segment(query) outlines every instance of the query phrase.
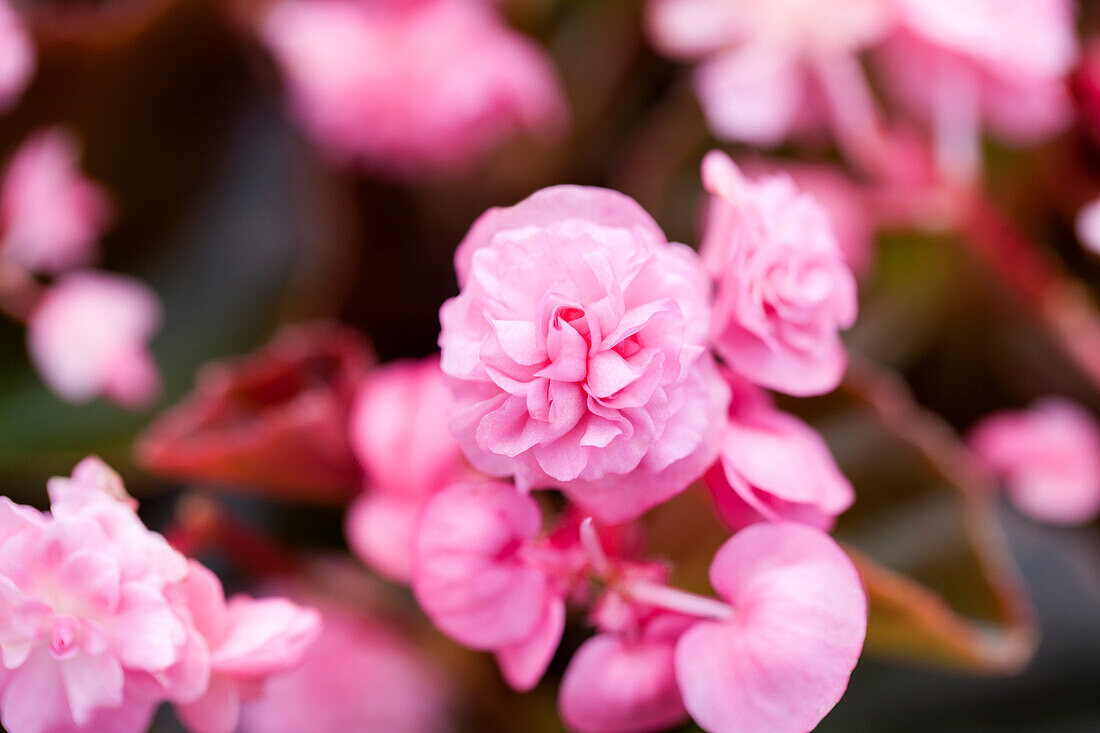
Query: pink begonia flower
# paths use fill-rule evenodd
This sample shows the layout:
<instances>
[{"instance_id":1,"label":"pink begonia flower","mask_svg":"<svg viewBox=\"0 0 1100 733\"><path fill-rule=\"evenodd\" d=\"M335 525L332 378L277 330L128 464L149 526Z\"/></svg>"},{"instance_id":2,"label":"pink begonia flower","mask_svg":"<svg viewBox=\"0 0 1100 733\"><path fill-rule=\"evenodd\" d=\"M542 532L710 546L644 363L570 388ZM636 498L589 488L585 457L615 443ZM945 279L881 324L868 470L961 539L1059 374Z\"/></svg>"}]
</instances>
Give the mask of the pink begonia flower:
<instances>
[{"instance_id":1,"label":"pink begonia flower","mask_svg":"<svg viewBox=\"0 0 1100 733\"><path fill-rule=\"evenodd\" d=\"M648 620L638 636L601 633L587 640L575 653L564 675L559 692L559 709L563 722L578 733L643 733L675 727L689 718L676 681L674 658L675 643L695 619L670 613L657 613Z\"/></svg>"},{"instance_id":2,"label":"pink begonia flower","mask_svg":"<svg viewBox=\"0 0 1100 733\"><path fill-rule=\"evenodd\" d=\"M64 128L52 128L35 133L22 144L5 168L0 194L0 256L30 271L53 274L73 267L88 265L97 258L97 241L110 221L111 207L106 191L81 173L79 145L74 136Z\"/></svg>"},{"instance_id":3,"label":"pink begonia flower","mask_svg":"<svg viewBox=\"0 0 1100 733\"><path fill-rule=\"evenodd\" d=\"M1079 211L1076 220L1076 233L1081 244L1092 253L1100 255L1100 199L1096 199L1088 204Z\"/></svg>"},{"instance_id":4,"label":"pink begonia flower","mask_svg":"<svg viewBox=\"0 0 1100 733\"><path fill-rule=\"evenodd\" d=\"M153 400L160 391L160 377L147 343L160 327L163 314L156 294L141 282L125 276L94 271L80 271L64 275L50 287L29 316L27 327L27 340L31 358L46 384L63 399L74 402L85 402L102 395L125 407L138 408Z\"/></svg>"},{"instance_id":5,"label":"pink begonia flower","mask_svg":"<svg viewBox=\"0 0 1100 733\"><path fill-rule=\"evenodd\" d=\"M179 480L215 482L304 501L344 504L360 486L362 473L348 439L348 420L356 390L374 362L371 350L357 331L336 323L316 322L283 326L266 346L247 356L208 364L198 374L192 393L159 417L138 441L135 452L144 469Z\"/></svg>"},{"instance_id":6,"label":"pink begonia flower","mask_svg":"<svg viewBox=\"0 0 1100 733\"><path fill-rule=\"evenodd\" d=\"M714 497L720 517L734 530L759 521L792 521L807 524L827 531L831 529L837 516L849 508L854 500L854 491L850 483L839 470L825 442L815 430L797 417L776 409L762 391L734 375L729 375L733 394L729 417L719 462L705 475L705 482Z\"/></svg>"},{"instance_id":7,"label":"pink begonia flower","mask_svg":"<svg viewBox=\"0 0 1100 733\"><path fill-rule=\"evenodd\" d=\"M670 244L654 221L629 197L604 189L557 185L537 193L513 207L488 211L477 220L455 254L461 293L441 307L442 370L450 377L456 401L451 428L475 468L496 475L514 476L520 489L558 487L581 508L605 523L621 523L674 496L697 478L715 458L729 393L706 347L710 322L709 285L695 253L682 244Z\"/></svg>"},{"instance_id":8,"label":"pink begonia flower","mask_svg":"<svg viewBox=\"0 0 1100 733\"><path fill-rule=\"evenodd\" d=\"M869 200L857 182L837 167L791 161L754 161L742 166L749 179L755 180L778 174L787 174L799 190L812 196L826 212L846 263L859 279L870 273L875 258L873 226Z\"/></svg>"},{"instance_id":9,"label":"pink begonia flower","mask_svg":"<svg viewBox=\"0 0 1100 733\"><path fill-rule=\"evenodd\" d=\"M1061 131L1072 120L1072 106L1065 81L1079 54L1074 24L1075 4L1070 0L961 0L952 3L939 0L898 0L898 31L880 50L886 89L920 119L932 125L969 126L984 123L998 135L1012 142L1035 142Z\"/></svg>"},{"instance_id":10,"label":"pink begonia flower","mask_svg":"<svg viewBox=\"0 0 1100 733\"><path fill-rule=\"evenodd\" d=\"M867 602L857 571L842 550L823 532L797 524L757 524L740 531L719 550L710 568L711 585L732 608L729 618L698 621L681 636L675 651L676 674L687 710L701 727L712 733L801 733L812 730L843 694L862 648L866 629Z\"/></svg>"},{"instance_id":11,"label":"pink begonia flower","mask_svg":"<svg viewBox=\"0 0 1100 733\"><path fill-rule=\"evenodd\" d=\"M544 52L533 42L505 26L490 3L447 0L417 2L353 0L280 0L263 16L261 33L286 77L293 111L315 141L338 159L359 161L402 177L453 172L469 167L499 142L521 130L544 131L560 124L565 116L563 96L554 71Z\"/></svg>"},{"instance_id":12,"label":"pink begonia flower","mask_svg":"<svg viewBox=\"0 0 1100 733\"><path fill-rule=\"evenodd\" d=\"M148 693L148 676L162 673L176 663L186 637L186 626L174 613L165 594L168 580L162 567L138 568L142 560L152 565L164 559L155 552L130 556L136 549L161 546L146 529L145 543L134 535L138 530L108 517L100 502L114 502L120 511L134 512L132 503L112 494L80 498L79 493L97 491L96 484L114 492L114 479L100 462L83 462L68 486L59 486L56 491L66 494L56 515L44 515L0 497L0 648L4 669L0 674L0 721L9 733L68 733L78 731L112 731L136 733L144 729L152 712L153 700Z\"/></svg>"},{"instance_id":13,"label":"pink begonia flower","mask_svg":"<svg viewBox=\"0 0 1100 733\"><path fill-rule=\"evenodd\" d=\"M234 596L227 603L219 579L206 568L193 561L187 578L176 590L196 629L205 642L209 666L209 676L207 690L197 699L175 705L177 714L186 727L194 733L232 733L237 730L242 702L260 697L267 678L290 670L298 665L321 630L321 616L312 609L303 608L284 598L254 599L241 595Z\"/></svg>"},{"instance_id":14,"label":"pink begonia flower","mask_svg":"<svg viewBox=\"0 0 1100 733\"><path fill-rule=\"evenodd\" d=\"M525 556L524 549L540 534L542 519L537 502L529 496L518 493L513 486L498 482L476 484L457 484L436 495L424 508L416 538L416 558L413 588L420 605L439 628L460 643L475 649L490 650L527 641L537 634L555 604L550 580L544 570Z\"/></svg>"},{"instance_id":15,"label":"pink begonia flower","mask_svg":"<svg viewBox=\"0 0 1100 733\"><path fill-rule=\"evenodd\" d=\"M968 441L974 451L1006 484L1009 497L1020 511L1039 521L1072 525L1088 523L1100 515L1100 426L1091 414L1077 404L1061 398L1046 398L1037 402L1028 410L999 412L984 418L969 432Z\"/></svg>"},{"instance_id":16,"label":"pink begonia flower","mask_svg":"<svg viewBox=\"0 0 1100 733\"><path fill-rule=\"evenodd\" d=\"M787 176L775 176L748 181L729 157L714 150L703 160L702 173L705 188L711 195L701 253L706 268L717 281L714 315L715 350L733 370L756 384L799 397L829 392L839 384L847 367L847 353L838 332L853 325L858 310L856 281L834 236L827 213L811 196L801 193Z\"/></svg>"},{"instance_id":17,"label":"pink begonia flower","mask_svg":"<svg viewBox=\"0 0 1100 733\"><path fill-rule=\"evenodd\" d=\"M31 38L7 0L0 0L0 112L7 111L22 93L35 69L36 63L36 52Z\"/></svg>"},{"instance_id":18,"label":"pink begonia flower","mask_svg":"<svg viewBox=\"0 0 1100 733\"><path fill-rule=\"evenodd\" d=\"M452 399L440 369L438 355L419 361L404 361L385 365L372 371L359 389L351 415L351 444L365 472L364 491L353 503L344 522L350 546L364 562L391 579L407 583L412 573L413 537L420 511L428 498L460 478L466 466L460 446L447 428Z\"/></svg>"},{"instance_id":19,"label":"pink begonia flower","mask_svg":"<svg viewBox=\"0 0 1100 733\"><path fill-rule=\"evenodd\" d=\"M761 145L776 145L798 128L822 116L813 99L817 83L813 72L816 65L851 56L882 38L889 28L890 8L886 0L767 0L651 0L648 23L654 43L664 54L688 60L703 60L694 75L695 87L712 130L721 138Z\"/></svg>"},{"instance_id":20,"label":"pink begonia flower","mask_svg":"<svg viewBox=\"0 0 1100 733\"><path fill-rule=\"evenodd\" d=\"M443 681L424 655L398 632L381 622L343 609L321 604L323 630L296 670L272 679L265 687L265 695L242 706L241 733L349 733L356 731L387 733L445 733L453 729L450 719L450 703Z\"/></svg>"}]
</instances>

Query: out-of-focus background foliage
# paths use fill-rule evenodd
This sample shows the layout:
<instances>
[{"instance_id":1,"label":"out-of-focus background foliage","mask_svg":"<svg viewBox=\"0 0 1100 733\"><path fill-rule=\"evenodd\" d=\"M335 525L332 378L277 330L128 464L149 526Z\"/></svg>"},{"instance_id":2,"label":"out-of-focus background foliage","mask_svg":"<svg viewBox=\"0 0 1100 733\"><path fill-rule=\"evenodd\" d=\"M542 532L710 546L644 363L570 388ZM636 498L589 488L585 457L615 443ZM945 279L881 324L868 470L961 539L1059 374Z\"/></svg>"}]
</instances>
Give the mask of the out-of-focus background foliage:
<instances>
[{"instance_id":1,"label":"out-of-focus background foliage","mask_svg":"<svg viewBox=\"0 0 1100 733\"><path fill-rule=\"evenodd\" d=\"M117 221L102 243L107 268L137 275L151 284L166 304L167 320L153 347L167 384L160 408L187 392L200 364L256 348L280 322L335 316L366 333L382 361L434 351L439 303L456 292L451 255L471 221L489 206L510 204L543 186L564 182L611 186L637 198L673 239L697 244L701 188L697 166L703 153L718 144L708 133L682 68L655 55L645 39L638 0L512 0L503 6L512 24L546 43L562 76L574 119L565 139L511 142L468 175L411 187L328 166L286 117L276 67L243 22L249 4L227 0L36 0L27 9L40 49L40 70L18 108L0 119L0 153L4 158L35 128L62 122L77 131L84 144L86 170L112 192ZM974 675L911 664L922 642L880 645L906 651L906 660L870 652L858 666L847 694L819 730L1100 731L1100 530L1095 526L1069 530L1036 525L1003 508L996 511L1031 592L1042 635L1037 655L1020 676ZM905 375L919 401L962 431L988 410L1024 405L1039 395L1058 392L1100 410L1100 398L981 263L947 237L891 232L880 237L876 264L861 293L861 317L848 339L856 349ZM844 395L783 405L815 420L857 487L857 507L840 521L838 537L950 598L956 608L978 619L1003 615L960 523L965 511L919 458L892 439ZM67 473L78 458L94 452L121 468L152 526L165 526L183 489L143 474L132 464L131 443L157 409L132 414L103 403L78 408L61 402L44 388L25 357L22 328L0 320L0 470L6 495L41 505L46 476ZM1066 163L1098 165L1073 134L1039 150L988 150L987 181L1006 211L1097 292L1100 260L1083 253L1072 239L1072 211L1059 210ZM523 697L508 692L485 656L460 650L425 628L408 599L391 589L397 614L422 634L479 701L466 710L471 730L560 730L553 704L559 663L538 691ZM229 509L309 548L342 548L339 511L303 509L235 496ZM656 529L653 543L672 555L699 559L681 565L686 585L704 571L711 546L696 537L713 535L686 498L667 511L681 513ZM1086 2L1080 27L1100 29L1100 6ZM820 157L827 148L782 148L782 155ZM567 638L561 659L580 641Z\"/></svg>"}]
</instances>

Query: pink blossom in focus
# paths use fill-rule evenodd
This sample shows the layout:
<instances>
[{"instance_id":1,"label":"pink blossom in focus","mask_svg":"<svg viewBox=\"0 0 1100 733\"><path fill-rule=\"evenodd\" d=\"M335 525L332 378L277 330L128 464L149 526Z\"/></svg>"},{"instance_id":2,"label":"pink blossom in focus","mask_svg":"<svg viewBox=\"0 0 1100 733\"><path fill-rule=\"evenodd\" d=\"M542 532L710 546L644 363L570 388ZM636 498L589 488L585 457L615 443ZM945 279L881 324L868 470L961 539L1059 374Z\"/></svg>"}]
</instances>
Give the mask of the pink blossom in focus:
<instances>
[{"instance_id":1,"label":"pink blossom in focus","mask_svg":"<svg viewBox=\"0 0 1100 733\"><path fill-rule=\"evenodd\" d=\"M146 344L159 328L162 319L161 306L154 292L141 282L124 276L93 271L82 271L64 275L53 284L35 307L28 320L27 340L31 358L46 384L62 398L74 402L85 402L102 395L125 407L137 408L153 400L160 391L160 376Z\"/></svg>"},{"instance_id":2,"label":"pink blossom in focus","mask_svg":"<svg viewBox=\"0 0 1100 733\"><path fill-rule=\"evenodd\" d=\"M853 325L858 309L855 279L834 236L827 213L813 198L800 192L789 178L777 175L748 182L727 155L713 150L703 161L703 182L711 197L701 252L706 268L717 281L714 314L715 349L729 367L753 383L800 397L828 392L838 385L847 367L847 354L838 332Z\"/></svg>"},{"instance_id":3,"label":"pink blossom in focus","mask_svg":"<svg viewBox=\"0 0 1100 733\"><path fill-rule=\"evenodd\" d=\"M164 553L132 554L143 546L165 548L154 534L108 516L112 511L102 504L113 503L117 511L133 513L133 503L115 494L114 475L99 461L82 462L68 485L58 485L53 494L63 494L56 514L43 514L0 497L0 648L4 669L0 671L0 721L9 733L138 733L146 728L157 698L149 686L151 675L161 674L177 662L186 637L186 626L169 605L165 590L185 566L181 557L164 564Z\"/></svg>"},{"instance_id":4,"label":"pink blossom in focus","mask_svg":"<svg viewBox=\"0 0 1100 733\"><path fill-rule=\"evenodd\" d=\"M111 206L105 190L81 173L79 147L74 135L62 128L53 128L33 134L16 152L5 169L0 194L0 256L34 272L55 273L72 267L90 264L97 257L96 244L110 220Z\"/></svg>"},{"instance_id":5,"label":"pink blossom in focus","mask_svg":"<svg viewBox=\"0 0 1100 733\"><path fill-rule=\"evenodd\" d=\"M504 139L520 131L546 131L564 119L564 101L553 68L539 46L506 27L491 4L461 0L429 0L422 2L351 0L280 0L266 13L260 30L286 77L292 108L312 138L338 159L359 161L404 177L456 171L468 167Z\"/></svg>"},{"instance_id":6,"label":"pink blossom in focus","mask_svg":"<svg viewBox=\"0 0 1100 733\"><path fill-rule=\"evenodd\" d=\"M861 279L870 272L875 258L873 222L868 197L858 183L839 168L823 165L784 160L782 161L750 162L743 166L744 173L753 181L778 174L787 174L799 190L813 197L828 214L831 226L846 262L855 275Z\"/></svg>"},{"instance_id":7,"label":"pink blossom in focus","mask_svg":"<svg viewBox=\"0 0 1100 733\"><path fill-rule=\"evenodd\" d=\"M706 348L709 326L709 285L695 253L683 245L668 243L654 221L630 198L609 190L559 185L540 191L512 208L490 210L477 220L455 254L461 292L441 308L442 369L450 378L456 399L451 428L474 467L493 475L514 475L520 488L559 487L580 507L606 524L630 520L686 488L714 459L729 396Z\"/></svg>"},{"instance_id":8,"label":"pink blossom in focus","mask_svg":"<svg viewBox=\"0 0 1100 733\"><path fill-rule=\"evenodd\" d=\"M756 524L741 531L723 545L710 566L711 585L733 609L728 618L698 621L679 638L675 653L676 674L687 710L700 726L711 733L741 733L745 732L800 733L813 729L842 696L861 651L866 630L867 602L858 574L848 557L828 536L815 529L795 524Z\"/></svg>"},{"instance_id":9,"label":"pink blossom in focus","mask_svg":"<svg viewBox=\"0 0 1100 733\"><path fill-rule=\"evenodd\" d=\"M364 492L352 503L346 522L346 532L352 548L361 559L388 577L406 582L410 579L413 535L421 508L428 498L459 478L466 468L461 449L447 427L452 397L443 380L438 356L418 361L404 361L385 365L372 371L359 389L351 417L351 444L365 472Z\"/></svg>"},{"instance_id":10,"label":"pink blossom in focus","mask_svg":"<svg viewBox=\"0 0 1100 733\"><path fill-rule=\"evenodd\" d=\"M738 529L758 521L792 521L810 525L826 531L831 529L837 516L854 502L854 492L850 483L837 467L827 445L814 429L796 417L775 408L765 394L752 385L731 375L732 393L730 416L719 461L705 476L705 482L714 497L720 516L731 528Z\"/></svg>"},{"instance_id":11,"label":"pink blossom in focus","mask_svg":"<svg viewBox=\"0 0 1100 733\"><path fill-rule=\"evenodd\" d=\"M262 697L243 706L240 729L242 733L349 733L356 731L387 733L444 733L451 730L449 704L443 682L418 649L393 629L380 622L340 608L322 606L323 631L308 651L300 667L269 682Z\"/></svg>"},{"instance_id":12,"label":"pink blossom in focus","mask_svg":"<svg viewBox=\"0 0 1100 733\"><path fill-rule=\"evenodd\" d=\"M559 696L559 708L563 722L579 733L642 733L675 727L688 717L677 683L674 664L675 643L695 619L675 614L659 613L648 619L639 633L633 635L600 633L587 640L573 656L562 680Z\"/></svg>"},{"instance_id":13,"label":"pink blossom in focus","mask_svg":"<svg viewBox=\"0 0 1100 733\"><path fill-rule=\"evenodd\" d=\"M1081 244L1092 253L1100 255L1100 198L1089 203L1079 211L1076 220L1076 233Z\"/></svg>"},{"instance_id":14,"label":"pink blossom in focus","mask_svg":"<svg viewBox=\"0 0 1100 733\"><path fill-rule=\"evenodd\" d=\"M660 51L678 58L703 61L694 74L695 88L712 129L720 138L762 145L778 144L801 124L821 116L814 102L815 66L851 56L881 39L890 27L890 3L885 0L766 0L653 0L649 5L650 34Z\"/></svg>"},{"instance_id":15,"label":"pink blossom in focus","mask_svg":"<svg viewBox=\"0 0 1100 733\"><path fill-rule=\"evenodd\" d=\"M1001 137L1014 142L1036 142L1062 130L1073 117L1066 81L1079 53L1074 25L1075 5L1071 0L897 0L899 29L882 49L881 58L886 90L922 120L935 125L970 125L974 116Z\"/></svg>"},{"instance_id":16,"label":"pink blossom in focus","mask_svg":"<svg viewBox=\"0 0 1100 733\"><path fill-rule=\"evenodd\" d=\"M36 64L36 54L32 39L7 0L0 0L0 112L6 111L20 96L34 71Z\"/></svg>"},{"instance_id":17,"label":"pink blossom in focus","mask_svg":"<svg viewBox=\"0 0 1100 733\"><path fill-rule=\"evenodd\" d=\"M206 648L201 654L209 661L209 676L206 691L196 698L176 705L177 714L186 727L194 733L232 733L237 730L242 702L260 697L267 678L289 671L298 665L321 630L321 619L316 611L301 607L284 598L255 599L241 595L234 596L227 603L220 582L214 574L193 560L187 578L174 592L179 603L185 607Z\"/></svg>"},{"instance_id":18,"label":"pink blossom in focus","mask_svg":"<svg viewBox=\"0 0 1100 733\"><path fill-rule=\"evenodd\" d=\"M1003 411L986 417L971 430L968 440L973 450L1006 484L1010 499L1020 511L1037 520L1057 524L1082 524L1092 521L1100 512L1100 427L1092 415L1077 404L1061 398L1047 398L1037 402L1031 409L1020 411Z\"/></svg>"}]
</instances>

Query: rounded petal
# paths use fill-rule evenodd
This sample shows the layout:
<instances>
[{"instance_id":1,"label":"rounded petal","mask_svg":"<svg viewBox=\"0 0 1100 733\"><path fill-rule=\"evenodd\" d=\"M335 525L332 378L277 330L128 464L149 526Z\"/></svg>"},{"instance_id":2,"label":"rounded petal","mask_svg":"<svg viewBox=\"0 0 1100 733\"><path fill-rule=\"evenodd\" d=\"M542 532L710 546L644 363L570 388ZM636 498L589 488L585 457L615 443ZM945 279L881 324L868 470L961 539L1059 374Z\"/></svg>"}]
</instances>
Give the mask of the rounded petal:
<instances>
[{"instance_id":1,"label":"rounded petal","mask_svg":"<svg viewBox=\"0 0 1100 733\"><path fill-rule=\"evenodd\" d=\"M734 611L730 619L698 622L678 640L675 656L676 673L687 710L703 728L713 733L801 733L812 729L842 696L861 651L866 629L867 601L855 568L840 548L823 532L796 524L756 524L738 533L721 547L710 568L711 584Z\"/></svg>"},{"instance_id":2,"label":"rounded petal","mask_svg":"<svg viewBox=\"0 0 1100 733\"><path fill-rule=\"evenodd\" d=\"M559 185L540 190L513 206L492 208L483 213L474 223L455 252L455 267L460 286L464 285L475 252L489 245L499 233L511 230L528 231L571 220L584 220L600 226L628 229L648 243L657 244L666 241L664 233L650 215L631 197L609 189L571 185Z\"/></svg>"},{"instance_id":3,"label":"rounded petal","mask_svg":"<svg viewBox=\"0 0 1100 733\"><path fill-rule=\"evenodd\" d=\"M416 540L416 558L413 588L419 603L438 627L464 645L480 649L492 649L528 640L542 619L547 603L547 579L542 571L525 563L517 550L537 535L541 526L541 514L535 500L507 484L488 482L481 484L462 484L446 489L431 500L423 511Z\"/></svg>"},{"instance_id":4,"label":"rounded petal","mask_svg":"<svg viewBox=\"0 0 1100 733\"><path fill-rule=\"evenodd\" d=\"M599 634L586 641L573 656L562 680L559 696L559 708L563 721L572 729L582 733L641 733L674 727L686 719L687 715L677 684L674 665L674 642L667 639L629 641L615 635Z\"/></svg>"},{"instance_id":5,"label":"rounded petal","mask_svg":"<svg viewBox=\"0 0 1100 733\"><path fill-rule=\"evenodd\" d=\"M551 598L542 619L531 636L523 641L501 647L496 652L497 663L506 682L514 689L521 692L528 691L534 688L545 673L560 643L565 625L566 611L564 599L559 598Z\"/></svg>"}]
</instances>

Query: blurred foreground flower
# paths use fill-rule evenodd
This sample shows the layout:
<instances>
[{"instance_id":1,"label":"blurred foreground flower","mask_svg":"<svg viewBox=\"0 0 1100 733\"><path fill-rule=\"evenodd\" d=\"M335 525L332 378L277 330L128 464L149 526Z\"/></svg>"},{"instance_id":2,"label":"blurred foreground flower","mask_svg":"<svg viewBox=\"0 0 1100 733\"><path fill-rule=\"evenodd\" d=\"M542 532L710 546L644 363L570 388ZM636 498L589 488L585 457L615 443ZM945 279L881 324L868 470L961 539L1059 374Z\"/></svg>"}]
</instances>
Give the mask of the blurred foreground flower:
<instances>
[{"instance_id":1,"label":"blurred foreground flower","mask_svg":"<svg viewBox=\"0 0 1100 733\"><path fill-rule=\"evenodd\" d=\"M162 320L161 306L154 292L141 282L124 276L96 271L79 271L64 275L51 285L35 306L27 321L27 338L30 355L45 382L62 398L75 402L84 402L102 395L125 407L136 408L147 404L157 396L161 386L159 373L146 344L159 328Z\"/></svg>"},{"instance_id":2,"label":"blurred foreground flower","mask_svg":"<svg viewBox=\"0 0 1100 733\"><path fill-rule=\"evenodd\" d=\"M36 132L23 143L8 163L0 190L0 256L30 271L52 274L74 267L88 265L97 258L97 242L110 220L110 203L105 191L81 173L79 165L79 147L74 135L61 127Z\"/></svg>"},{"instance_id":3,"label":"blurred foreground flower","mask_svg":"<svg viewBox=\"0 0 1100 733\"><path fill-rule=\"evenodd\" d=\"M353 731L376 731L388 733L445 733L453 729L450 704L443 681L417 648L398 632L381 621L328 601L316 601L325 627L297 669L268 683L263 697L244 706L240 730L244 733L349 733Z\"/></svg>"},{"instance_id":4,"label":"blurred foreground flower","mask_svg":"<svg viewBox=\"0 0 1100 733\"><path fill-rule=\"evenodd\" d=\"M969 436L971 447L1006 484L1011 501L1020 511L1037 520L1058 524L1082 524L1092 521L1100 512L1100 427L1090 413L1076 404L1060 398L1046 398L1025 411L1005 411L986 417L973 428Z\"/></svg>"},{"instance_id":5,"label":"blurred foreground flower","mask_svg":"<svg viewBox=\"0 0 1100 733\"><path fill-rule=\"evenodd\" d=\"M36 64L36 54L32 39L7 0L0 0L0 113L4 112L18 99L34 71Z\"/></svg>"},{"instance_id":6,"label":"blurred foreground flower","mask_svg":"<svg viewBox=\"0 0 1100 733\"><path fill-rule=\"evenodd\" d=\"M220 585L205 569L172 550L161 536L145 529L117 474L96 458L87 458L76 467L71 478L54 478L48 483L52 512L47 515L0 497L0 647L5 668L0 671L0 721L9 733L139 733L146 729L155 707L162 699L219 712L219 716L197 715L190 729L197 733L231 733L236 727L235 699L223 682L226 673L247 682L247 695L259 695L266 677L294 666L321 626L317 614L279 599L256 601L239 596L230 601L227 612Z\"/></svg>"},{"instance_id":7,"label":"blurred foreground flower","mask_svg":"<svg viewBox=\"0 0 1100 733\"><path fill-rule=\"evenodd\" d=\"M331 323L307 323L282 328L265 348L249 356L208 365L198 375L193 393L157 419L135 446L138 460L149 471L181 480L219 482L255 491L272 491L292 499L315 502L341 502L349 498L360 483L360 469L350 446L347 427L355 391L374 359L369 348L356 331Z\"/></svg>"},{"instance_id":8,"label":"blurred foreground flower","mask_svg":"<svg viewBox=\"0 0 1100 733\"><path fill-rule=\"evenodd\" d=\"M419 3L396 0L280 0L262 16L260 32L285 74L292 109L311 137L337 160L355 161L403 178L452 173L468 167L504 139L520 131L545 132L563 124L566 116L563 97L551 64L537 45L505 26L491 4L477 0L425 0Z\"/></svg>"}]
</instances>

